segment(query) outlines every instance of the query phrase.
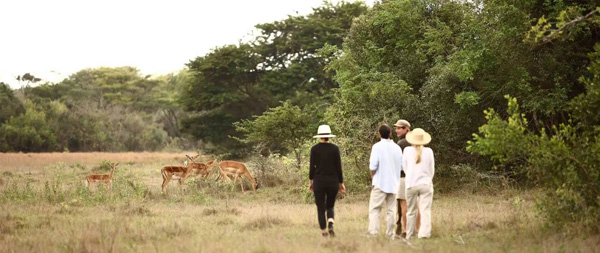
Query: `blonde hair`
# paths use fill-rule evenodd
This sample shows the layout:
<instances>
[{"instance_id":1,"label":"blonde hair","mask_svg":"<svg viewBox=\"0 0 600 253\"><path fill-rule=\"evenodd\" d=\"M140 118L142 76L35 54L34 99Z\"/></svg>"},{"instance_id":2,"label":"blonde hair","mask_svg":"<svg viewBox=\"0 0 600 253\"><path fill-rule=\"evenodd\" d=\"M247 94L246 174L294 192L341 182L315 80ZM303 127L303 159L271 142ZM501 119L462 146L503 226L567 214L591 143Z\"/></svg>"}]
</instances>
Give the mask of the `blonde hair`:
<instances>
[{"instance_id":1,"label":"blonde hair","mask_svg":"<svg viewBox=\"0 0 600 253\"><path fill-rule=\"evenodd\" d=\"M416 154L416 164L419 164L421 161L421 156L423 148L423 145L417 145L415 146Z\"/></svg>"}]
</instances>

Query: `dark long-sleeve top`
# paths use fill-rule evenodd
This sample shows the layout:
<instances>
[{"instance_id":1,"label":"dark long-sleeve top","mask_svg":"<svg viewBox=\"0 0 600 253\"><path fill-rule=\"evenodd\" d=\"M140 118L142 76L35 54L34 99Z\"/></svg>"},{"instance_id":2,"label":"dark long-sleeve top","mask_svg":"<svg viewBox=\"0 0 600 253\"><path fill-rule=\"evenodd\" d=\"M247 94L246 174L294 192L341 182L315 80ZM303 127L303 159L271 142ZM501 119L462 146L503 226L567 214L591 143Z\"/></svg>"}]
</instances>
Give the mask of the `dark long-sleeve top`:
<instances>
[{"instance_id":1,"label":"dark long-sleeve top","mask_svg":"<svg viewBox=\"0 0 600 253\"><path fill-rule=\"evenodd\" d=\"M338 181L339 183L343 183L343 176L341 162L341 158L339 148L335 144L327 143L318 143L311 148L310 156L310 160L309 179L313 180L313 179L333 181Z\"/></svg>"},{"instance_id":2,"label":"dark long-sleeve top","mask_svg":"<svg viewBox=\"0 0 600 253\"><path fill-rule=\"evenodd\" d=\"M405 135L403 135L399 141L397 143L401 148L403 152L406 147L411 146L409 142L405 139ZM401 178L405 178L406 175L405 174L404 167L403 170L401 172Z\"/></svg>"}]
</instances>

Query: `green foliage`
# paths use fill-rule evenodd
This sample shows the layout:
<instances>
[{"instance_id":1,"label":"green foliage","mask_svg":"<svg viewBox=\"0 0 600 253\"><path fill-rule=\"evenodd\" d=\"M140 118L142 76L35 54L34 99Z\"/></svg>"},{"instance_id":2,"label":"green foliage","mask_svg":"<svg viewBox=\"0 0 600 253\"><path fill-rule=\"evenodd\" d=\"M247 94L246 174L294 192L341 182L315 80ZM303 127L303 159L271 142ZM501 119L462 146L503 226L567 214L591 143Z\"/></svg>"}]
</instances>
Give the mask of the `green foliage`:
<instances>
[{"instance_id":1,"label":"green foliage","mask_svg":"<svg viewBox=\"0 0 600 253\"><path fill-rule=\"evenodd\" d=\"M596 43L594 47L595 51L589 54L591 61L588 70L590 75L581 76L580 81L585 85L586 93L582 94L575 98L570 102L570 106L573 110L573 118L578 121L581 127L588 131L592 131L596 129L600 126L600 114L598 113L600 110L600 43Z\"/></svg>"},{"instance_id":2,"label":"green foliage","mask_svg":"<svg viewBox=\"0 0 600 253\"><path fill-rule=\"evenodd\" d=\"M332 141L340 147L345 176L345 181L355 189L364 189L363 185L368 186L370 178L368 170L365 166L368 162L371 146L378 141L377 132L378 126L384 122L391 123L398 119L399 114L405 116L414 113L410 106L415 102L415 95L409 94L410 88L407 84L392 74L375 72L357 73L350 69L343 69L339 64L345 64L343 57L342 60L333 62L331 66L337 71L336 81L340 82L340 87L335 94L336 102L326 109L325 122L329 124L336 136Z\"/></svg>"},{"instance_id":3,"label":"green foliage","mask_svg":"<svg viewBox=\"0 0 600 253\"><path fill-rule=\"evenodd\" d=\"M9 85L2 82L0 82L0 105L2 105L0 108L0 124L5 122L12 117L17 116L25 112L24 108L20 101L16 98L12 90Z\"/></svg>"},{"instance_id":4,"label":"green foliage","mask_svg":"<svg viewBox=\"0 0 600 253\"><path fill-rule=\"evenodd\" d=\"M153 79L140 76L137 69L129 67L109 68L87 69L77 72L62 82L55 84L44 84L29 89L25 97L33 111L44 114L49 130L55 137L53 146L43 146L37 151L124 151L161 150L167 146L172 149L191 148L194 141L182 140L188 137L180 132L180 119L184 113L178 102L178 98L184 84L189 77L186 71ZM15 143L5 143L2 150L27 151L23 146ZM5 125L5 129L15 132L13 128Z\"/></svg>"},{"instance_id":5,"label":"green foliage","mask_svg":"<svg viewBox=\"0 0 600 253\"><path fill-rule=\"evenodd\" d=\"M395 115L384 121L389 123L401 118L409 120L413 125L426 129L435 137L430 146L436 151L436 163L450 165L455 163L486 164L484 157L465 153L466 143L477 128L487 120L481 111L491 107L502 116L506 108L502 95L507 94L519 99L523 113L531 116L531 123L524 126L539 132L565 121L569 101L584 91L577 78L585 73L585 67L588 60L585 56L595 42L596 30L583 28L571 34L571 39L548 44L534 46L523 40L524 34L531 29L531 21L546 14L554 19L566 7L576 1L492 1L406 0L402 1L385 1L355 20L344 43L341 55L328 66L340 85L340 91L344 93L349 81L366 82L363 76L367 73L392 77L390 82L403 81L409 87L405 91L415 97L408 104L398 105L396 101L405 97L387 100L387 105L357 103L366 111L396 111ZM332 107L352 101L350 96L338 96ZM372 124L351 124L365 133L372 131ZM592 4L578 4L579 8L589 11ZM350 145L350 149L360 149L361 145Z\"/></svg>"},{"instance_id":6,"label":"green foliage","mask_svg":"<svg viewBox=\"0 0 600 253\"><path fill-rule=\"evenodd\" d=\"M243 120L250 120L253 115L260 115L269 108L278 106L279 102L289 100L294 104L310 105L323 103L331 97L330 89L335 88L337 84L331 79L331 74L322 69L332 59L326 55L319 54L319 49L327 46L341 46L342 41L354 18L367 10L363 3L347 3L343 2L336 5L326 3L307 16L290 16L285 20L256 25L261 33L248 43L224 46L217 48L205 56L194 59L188 65L193 77L181 101L188 111L198 112L183 120L183 128L196 137L215 146L214 152L226 152L242 154L245 146L228 136L242 138L241 133L236 132L231 124ZM319 121L317 115L310 120Z\"/></svg>"},{"instance_id":7,"label":"green foliage","mask_svg":"<svg viewBox=\"0 0 600 253\"><path fill-rule=\"evenodd\" d=\"M594 1L589 1L589 3L583 3L576 5L566 7L559 4L555 7L555 11L551 13L549 19L544 16L540 17L537 22L528 32L525 39L535 44L538 43L547 43L557 39L561 40L572 39L572 36L587 32L590 23L600 23L600 9ZM573 5L578 3L569 3Z\"/></svg>"},{"instance_id":8,"label":"green foliage","mask_svg":"<svg viewBox=\"0 0 600 253\"><path fill-rule=\"evenodd\" d=\"M508 100L508 109L509 117L506 121L501 118L499 114L492 109L484 111L488 123L478 128L481 134L473 134L474 140L468 142L467 151L489 156L493 159L502 163L519 162L523 162L526 157L528 146L522 144L528 140L522 139L527 125L527 121L521 113L516 99L509 96L505 96Z\"/></svg>"},{"instance_id":9,"label":"green foliage","mask_svg":"<svg viewBox=\"0 0 600 253\"><path fill-rule=\"evenodd\" d=\"M514 98L509 98L509 118L505 121L493 112L488 112L488 123L480 128L481 135L474 134L474 141L470 141L468 151L490 156L505 166L512 164L517 166L508 167L514 172L526 172L531 181L542 187L544 194L538 201L538 205L551 223L559 227L575 222L580 223L595 232L599 232L600 202L598 197L600 193L600 169L598 165L600 161L600 138L597 131L582 131L570 124L563 124L553 128L554 135L547 135L544 131L539 135L526 131L523 126L526 121L523 114L521 114Z\"/></svg>"},{"instance_id":10,"label":"green foliage","mask_svg":"<svg viewBox=\"0 0 600 253\"><path fill-rule=\"evenodd\" d=\"M471 194L475 193L484 194L496 194L500 192L500 190L508 190L515 186L514 179L506 176L503 172L498 170L492 171L484 171L477 167L472 166L468 164L456 164L449 167L442 167L438 166L433 181L435 187L435 191L442 194L449 193Z\"/></svg>"},{"instance_id":11,"label":"green foliage","mask_svg":"<svg viewBox=\"0 0 600 253\"><path fill-rule=\"evenodd\" d=\"M478 104L480 99L477 93L475 92L462 92L455 95L455 103L460 105L461 109L468 109Z\"/></svg>"},{"instance_id":12,"label":"green foliage","mask_svg":"<svg viewBox=\"0 0 600 253\"><path fill-rule=\"evenodd\" d=\"M280 106L271 108L259 116L255 116L252 120L244 120L234 123L237 131L244 133L244 137L241 141L247 143L253 143L278 153L283 154L292 151L296 157L298 170L302 162L302 149L305 143L310 140L316 126L311 123L312 119L311 112L303 111L300 107L293 105L289 100L284 102Z\"/></svg>"},{"instance_id":13,"label":"green foliage","mask_svg":"<svg viewBox=\"0 0 600 253\"><path fill-rule=\"evenodd\" d=\"M551 136L541 135L529 160L531 167L532 176L542 182L546 194L540 201L539 205L552 223L560 227L572 222L578 222L596 233L600 232L600 197L600 143L598 132L579 134L576 128L568 125L560 125L556 134Z\"/></svg>"},{"instance_id":14,"label":"green foliage","mask_svg":"<svg viewBox=\"0 0 600 253\"><path fill-rule=\"evenodd\" d=\"M410 113L406 109L415 99L413 95L408 94L409 88L407 84L391 74L375 73L364 73L355 76L351 73L344 70L339 70L336 80L340 83L340 87L336 92L337 102L331 105L327 110L325 116L325 121L330 125L337 136L334 141L339 145L344 156L350 157L350 166L357 170L362 170L367 163L371 146L379 140L376 133L378 125L384 122L391 122L397 120L398 111Z\"/></svg>"},{"instance_id":15,"label":"green foliage","mask_svg":"<svg viewBox=\"0 0 600 253\"><path fill-rule=\"evenodd\" d=\"M141 110L150 109L154 103L151 96L146 95L155 87L159 81L140 76L139 71L132 67L124 67L110 68L102 67L94 69L84 69L72 75L67 79L62 82L55 85L54 89L59 92L61 98L69 105L78 105L82 103L93 103L99 108L111 105L129 106L136 109Z\"/></svg>"},{"instance_id":16,"label":"green foliage","mask_svg":"<svg viewBox=\"0 0 600 253\"><path fill-rule=\"evenodd\" d=\"M46 117L46 113L42 111L38 111L33 104L30 102L26 104L26 112L16 117L12 117L5 123L0 126L0 151L4 152L11 151L39 152L44 151L55 151L57 139L49 125Z\"/></svg>"}]
</instances>

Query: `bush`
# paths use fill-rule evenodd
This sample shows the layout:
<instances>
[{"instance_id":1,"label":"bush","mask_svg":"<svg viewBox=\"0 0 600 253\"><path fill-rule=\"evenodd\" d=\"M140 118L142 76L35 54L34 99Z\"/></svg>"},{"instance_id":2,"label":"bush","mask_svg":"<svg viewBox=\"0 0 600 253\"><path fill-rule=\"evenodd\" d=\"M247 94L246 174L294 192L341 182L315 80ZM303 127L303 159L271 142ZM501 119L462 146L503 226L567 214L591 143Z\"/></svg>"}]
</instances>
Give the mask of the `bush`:
<instances>
[{"instance_id":1,"label":"bush","mask_svg":"<svg viewBox=\"0 0 600 253\"><path fill-rule=\"evenodd\" d=\"M542 187L543 193L538 200L538 207L547 218L551 225L562 228L568 224L578 223L596 233L600 232L600 129L585 131L581 125L575 126L572 122L553 127L551 131L553 134L549 135L544 131L538 134L528 132L515 122L526 122L524 115L520 113L516 99L509 98L509 120L502 120L494 111L488 112L488 123L480 128L481 135L475 135L475 140L469 143L469 151L490 156L505 167L508 162L519 161L518 171L526 172L529 180L536 183Z\"/></svg>"},{"instance_id":2,"label":"bush","mask_svg":"<svg viewBox=\"0 0 600 253\"><path fill-rule=\"evenodd\" d=\"M511 180L502 173L495 171L481 171L474 167L467 164L458 164L447 167L437 166L434 182L435 191L441 193L487 193L496 193L499 189L508 188L511 184Z\"/></svg>"}]
</instances>

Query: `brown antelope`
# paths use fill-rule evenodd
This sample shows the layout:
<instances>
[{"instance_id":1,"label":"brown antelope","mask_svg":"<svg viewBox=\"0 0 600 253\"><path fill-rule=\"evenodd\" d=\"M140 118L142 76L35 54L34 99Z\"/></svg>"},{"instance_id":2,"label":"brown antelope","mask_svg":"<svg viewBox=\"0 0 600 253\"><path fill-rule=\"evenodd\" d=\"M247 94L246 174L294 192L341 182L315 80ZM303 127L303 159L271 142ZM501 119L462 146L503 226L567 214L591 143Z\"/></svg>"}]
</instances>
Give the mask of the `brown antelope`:
<instances>
[{"instance_id":1,"label":"brown antelope","mask_svg":"<svg viewBox=\"0 0 600 253\"><path fill-rule=\"evenodd\" d=\"M109 174L91 174L86 177L88 186L90 190L94 183L98 182L105 183L107 184L109 189L112 189L112 181L114 173L114 171L116 167L119 163L114 163L110 165L111 169Z\"/></svg>"},{"instance_id":2,"label":"brown antelope","mask_svg":"<svg viewBox=\"0 0 600 253\"><path fill-rule=\"evenodd\" d=\"M244 163L233 161L221 161L218 165L220 170L222 182L226 180L226 178L232 180L234 184L238 181L240 182L243 193L244 191L244 185L242 179L245 178L249 180L252 184L253 190L258 189L259 185L258 183L252 176L245 165Z\"/></svg>"},{"instance_id":3,"label":"brown antelope","mask_svg":"<svg viewBox=\"0 0 600 253\"><path fill-rule=\"evenodd\" d=\"M203 175L199 171L208 171L208 166L203 163L198 163L194 161L199 155L192 157L186 155L189 161L183 166L166 166L161 169L161 173L163 178L162 191L165 192L167 185L174 176L179 182L180 187L190 175Z\"/></svg>"},{"instance_id":4,"label":"brown antelope","mask_svg":"<svg viewBox=\"0 0 600 253\"><path fill-rule=\"evenodd\" d=\"M211 161L204 163L206 166L202 166L198 169L193 171L194 174L202 178L207 178L212 175L215 171L216 170L212 169L216 165L216 160L212 160L214 161Z\"/></svg>"}]
</instances>

